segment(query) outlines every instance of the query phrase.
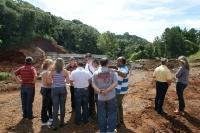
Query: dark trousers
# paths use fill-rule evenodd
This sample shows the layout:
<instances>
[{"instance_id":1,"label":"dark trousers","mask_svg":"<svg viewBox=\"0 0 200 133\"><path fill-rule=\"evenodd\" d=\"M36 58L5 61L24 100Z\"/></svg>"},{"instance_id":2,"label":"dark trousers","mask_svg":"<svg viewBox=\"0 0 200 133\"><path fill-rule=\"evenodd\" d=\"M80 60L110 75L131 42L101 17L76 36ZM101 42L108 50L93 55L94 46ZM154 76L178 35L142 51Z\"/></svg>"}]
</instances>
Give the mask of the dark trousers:
<instances>
[{"instance_id":1,"label":"dark trousers","mask_svg":"<svg viewBox=\"0 0 200 133\"><path fill-rule=\"evenodd\" d=\"M88 122L88 105L89 93L88 88L75 88L74 95L75 93L75 105L76 103L75 107L76 105L75 112L75 123L79 124L83 119L83 122ZM82 109L82 114L81 111L81 107Z\"/></svg>"},{"instance_id":2,"label":"dark trousers","mask_svg":"<svg viewBox=\"0 0 200 133\"><path fill-rule=\"evenodd\" d=\"M95 95L95 100L96 108L98 108L98 94L97 93L93 94ZM97 110L98 112L98 109Z\"/></svg>"},{"instance_id":3,"label":"dark trousers","mask_svg":"<svg viewBox=\"0 0 200 133\"><path fill-rule=\"evenodd\" d=\"M162 82L156 81L156 90L155 105L155 110L160 113L163 112L163 108L162 108L164 101L166 93L168 89L168 83L166 82Z\"/></svg>"},{"instance_id":4,"label":"dark trousers","mask_svg":"<svg viewBox=\"0 0 200 133\"><path fill-rule=\"evenodd\" d=\"M46 88L42 87L40 92L42 96L42 104L41 115L41 119L43 123L45 123L51 118L52 120L52 105L51 92L51 88Z\"/></svg>"},{"instance_id":5,"label":"dark trousers","mask_svg":"<svg viewBox=\"0 0 200 133\"><path fill-rule=\"evenodd\" d=\"M70 86L71 100L71 106L72 110L75 110L75 105L74 92L74 86Z\"/></svg>"},{"instance_id":6,"label":"dark trousers","mask_svg":"<svg viewBox=\"0 0 200 133\"><path fill-rule=\"evenodd\" d=\"M33 113L32 109L34 100L35 92L35 87L30 86L26 85L22 85L21 88L21 100L22 104L23 118L29 118L31 119L33 117Z\"/></svg>"},{"instance_id":7,"label":"dark trousers","mask_svg":"<svg viewBox=\"0 0 200 133\"><path fill-rule=\"evenodd\" d=\"M94 87L93 89L92 84L90 84L88 88L89 90L89 116L91 116L95 114L95 105L94 92Z\"/></svg>"},{"instance_id":8,"label":"dark trousers","mask_svg":"<svg viewBox=\"0 0 200 133\"><path fill-rule=\"evenodd\" d=\"M52 88L52 92L51 95L52 93L53 109L53 121L52 125L56 127L57 126L58 116L58 111L60 107L60 123L61 125L64 124L65 110L66 99L67 93L66 87L54 87L56 88Z\"/></svg>"},{"instance_id":9,"label":"dark trousers","mask_svg":"<svg viewBox=\"0 0 200 133\"><path fill-rule=\"evenodd\" d=\"M124 94L117 94L117 125L123 124L124 123L123 116L123 106L122 106Z\"/></svg>"},{"instance_id":10,"label":"dark trousers","mask_svg":"<svg viewBox=\"0 0 200 133\"><path fill-rule=\"evenodd\" d=\"M185 106L184 97L183 98L184 91L187 86L187 84L184 84L180 82L177 82L176 87L176 92L178 97L179 103L179 111L184 111Z\"/></svg>"}]
</instances>

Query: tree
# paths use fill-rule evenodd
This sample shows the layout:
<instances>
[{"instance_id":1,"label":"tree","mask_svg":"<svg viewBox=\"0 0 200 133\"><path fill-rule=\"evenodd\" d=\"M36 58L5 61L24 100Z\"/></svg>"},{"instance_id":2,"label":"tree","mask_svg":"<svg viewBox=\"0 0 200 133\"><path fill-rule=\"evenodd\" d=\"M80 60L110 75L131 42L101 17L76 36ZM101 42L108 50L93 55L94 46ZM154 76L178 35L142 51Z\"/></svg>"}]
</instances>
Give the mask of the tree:
<instances>
[{"instance_id":1,"label":"tree","mask_svg":"<svg viewBox=\"0 0 200 133\"><path fill-rule=\"evenodd\" d=\"M19 30L20 28L21 38L22 36L24 41L29 40L33 38L35 33L35 29L36 15L34 11L30 10L25 10L27 11L24 11L21 18L20 26Z\"/></svg>"},{"instance_id":2,"label":"tree","mask_svg":"<svg viewBox=\"0 0 200 133\"><path fill-rule=\"evenodd\" d=\"M117 50L117 39L114 33L112 33L108 31L106 32L101 34L98 38L97 45L99 49L110 57L112 58L116 58L117 54L116 52Z\"/></svg>"},{"instance_id":3,"label":"tree","mask_svg":"<svg viewBox=\"0 0 200 133\"><path fill-rule=\"evenodd\" d=\"M0 36L0 46L1 48L2 41ZM1 27L2 27L0 24L0 29L1 31Z\"/></svg>"}]
</instances>

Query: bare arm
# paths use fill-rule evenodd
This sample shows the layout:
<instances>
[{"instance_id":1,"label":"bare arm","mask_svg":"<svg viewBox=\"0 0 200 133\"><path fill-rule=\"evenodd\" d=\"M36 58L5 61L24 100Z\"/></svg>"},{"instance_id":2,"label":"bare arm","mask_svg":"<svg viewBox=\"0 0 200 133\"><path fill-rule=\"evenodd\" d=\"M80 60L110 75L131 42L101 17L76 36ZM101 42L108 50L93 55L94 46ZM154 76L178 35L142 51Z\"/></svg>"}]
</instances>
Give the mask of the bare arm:
<instances>
[{"instance_id":1,"label":"bare arm","mask_svg":"<svg viewBox=\"0 0 200 133\"><path fill-rule=\"evenodd\" d=\"M114 71L118 73L118 75L124 78L128 75L127 74L122 72L118 70L113 69Z\"/></svg>"},{"instance_id":2,"label":"bare arm","mask_svg":"<svg viewBox=\"0 0 200 133\"><path fill-rule=\"evenodd\" d=\"M96 91L99 95L101 91L93 82L92 85L95 91Z\"/></svg>"},{"instance_id":3,"label":"bare arm","mask_svg":"<svg viewBox=\"0 0 200 133\"><path fill-rule=\"evenodd\" d=\"M103 91L104 96L105 95L110 92L117 87L118 83L117 82L113 82L110 86L110 87L107 88L107 89Z\"/></svg>"},{"instance_id":4,"label":"bare arm","mask_svg":"<svg viewBox=\"0 0 200 133\"><path fill-rule=\"evenodd\" d=\"M22 81L18 75L17 77L14 73L13 75L14 79L19 83L23 82Z\"/></svg>"},{"instance_id":5,"label":"bare arm","mask_svg":"<svg viewBox=\"0 0 200 133\"><path fill-rule=\"evenodd\" d=\"M12 74L15 80L19 83L23 82L22 81L20 77L19 78L19 73L20 69L17 70L12 72Z\"/></svg>"},{"instance_id":6,"label":"bare arm","mask_svg":"<svg viewBox=\"0 0 200 133\"><path fill-rule=\"evenodd\" d=\"M64 69L64 74L66 81L67 84L71 83L70 82L69 78L69 74L67 70Z\"/></svg>"},{"instance_id":7,"label":"bare arm","mask_svg":"<svg viewBox=\"0 0 200 133\"><path fill-rule=\"evenodd\" d=\"M37 80L37 72L34 68L33 72L34 74L34 78L33 82L35 83Z\"/></svg>"}]
</instances>

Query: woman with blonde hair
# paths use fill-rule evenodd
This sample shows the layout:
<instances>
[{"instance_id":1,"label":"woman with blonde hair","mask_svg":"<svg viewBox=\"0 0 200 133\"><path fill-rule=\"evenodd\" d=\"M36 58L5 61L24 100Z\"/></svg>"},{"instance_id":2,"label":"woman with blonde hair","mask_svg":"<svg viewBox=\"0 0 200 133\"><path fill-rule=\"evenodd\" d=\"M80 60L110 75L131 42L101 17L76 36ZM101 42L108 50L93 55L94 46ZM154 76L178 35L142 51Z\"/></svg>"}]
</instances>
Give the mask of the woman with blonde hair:
<instances>
[{"instance_id":1,"label":"woman with blonde hair","mask_svg":"<svg viewBox=\"0 0 200 133\"><path fill-rule=\"evenodd\" d=\"M178 57L179 69L176 74L176 80L177 78L176 85L176 90L178 98L179 104L179 108L177 108L174 112L177 114L184 114L184 110L185 106L184 98L183 94L184 96L184 91L188 84L188 79L190 67L187 59L185 56L182 56Z\"/></svg>"},{"instance_id":2,"label":"woman with blonde hair","mask_svg":"<svg viewBox=\"0 0 200 133\"><path fill-rule=\"evenodd\" d=\"M60 109L60 127L62 127L64 126L65 108L67 93L66 87L66 83L69 83L69 76L67 70L64 69L64 60L61 58L57 58L55 63L54 68L51 72L50 75L50 77L52 81L52 92L53 110L53 119L52 128L53 130L57 130L58 113L59 107Z\"/></svg>"},{"instance_id":3,"label":"woman with blonde hair","mask_svg":"<svg viewBox=\"0 0 200 133\"><path fill-rule=\"evenodd\" d=\"M42 96L42 103L41 116L42 126L50 124L47 122L52 122L52 106L51 91L51 87L52 83L50 82L48 77L49 77L50 72L52 68L53 62L53 60L49 59L47 59L43 62L42 67L42 71L40 75L41 77L41 90L40 92Z\"/></svg>"}]
</instances>

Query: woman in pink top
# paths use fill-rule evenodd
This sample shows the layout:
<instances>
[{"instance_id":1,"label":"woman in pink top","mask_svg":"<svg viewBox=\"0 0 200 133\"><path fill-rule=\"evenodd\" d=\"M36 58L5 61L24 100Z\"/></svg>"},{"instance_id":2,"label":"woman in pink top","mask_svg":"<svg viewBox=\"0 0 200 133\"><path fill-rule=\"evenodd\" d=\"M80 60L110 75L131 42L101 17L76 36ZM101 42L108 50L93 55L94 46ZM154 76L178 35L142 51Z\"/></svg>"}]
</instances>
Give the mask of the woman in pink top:
<instances>
[{"instance_id":1,"label":"woman in pink top","mask_svg":"<svg viewBox=\"0 0 200 133\"><path fill-rule=\"evenodd\" d=\"M52 122L52 106L51 91L51 87L52 85L50 81L47 81L50 79L48 78L49 76L51 68L52 70L53 60L49 59L47 59L43 62L42 67L42 71L40 75L41 77L41 90L40 92L42 96L42 103L41 116L42 126L47 125L50 123L48 122Z\"/></svg>"}]
</instances>

